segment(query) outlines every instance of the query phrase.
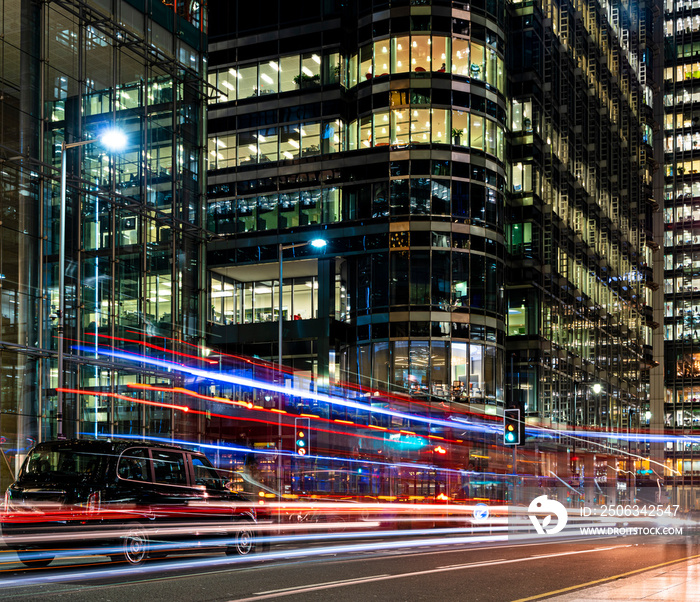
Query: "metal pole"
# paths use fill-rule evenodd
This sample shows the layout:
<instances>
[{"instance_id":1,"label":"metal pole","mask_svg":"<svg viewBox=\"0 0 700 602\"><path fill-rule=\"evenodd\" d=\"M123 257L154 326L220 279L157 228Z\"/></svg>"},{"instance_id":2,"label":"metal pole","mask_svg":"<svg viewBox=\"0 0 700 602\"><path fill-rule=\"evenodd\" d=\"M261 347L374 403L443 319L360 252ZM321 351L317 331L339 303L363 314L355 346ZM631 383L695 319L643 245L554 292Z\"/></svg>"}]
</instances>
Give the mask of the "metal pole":
<instances>
[{"instance_id":1,"label":"metal pole","mask_svg":"<svg viewBox=\"0 0 700 602\"><path fill-rule=\"evenodd\" d=\"M283 302L282 298L283 294L283 246L281 242L278 245L279 271L279 283L278 292L279 296L278 303L278 367L281 376L282 357L283 353L282 349L283 343Z\"/></svg>"},{"instance_id":2,"label":"metal pole","mask_svg":"<svg viewBox=\"0 0 700 602\"><path fill-rule=\"evenodd\" d=\"M65 309L65 246L66 214L66 161L67 149L65 141L63 141L61 151L60 207L59 232L59 263L58 267L59 277L59 287L58 294L59 298L58 321L58 361L57 410L57 439L64 439L64 396L62 390L64 386L64 339Z\"/></svg>"},{"instance_id":3,"label":"metal pole","mask_svg":"<svg viewBox=\"0 0 700 602\"><path fill-rule=\"evenodd\" d=\"M572 440L573 457L577 457L576 454L576 445L577 441L576 436L577 412L577 382L574 378L573 382L574 392L573 414L572 427L574 432L574 436ZM575 463L572 469L576 469L578 460L574 460ZM576 475L576 470L572 470L572 476Z\"/></svg>"},{"instance_id":4,"label":"metal pole","mask_svg":"<svg viewBox=\"0 0 700 602\"><path fill-rule=\"evenodd\" d=\"M513 493L512 500L513 504L517 504L519 500L519 496L517 494L518 490L517 475L517 445L512 445L512 454L513 476Z\"/></svg>"},{"instance_id":5,"label":"metal pole","mask_svg":"<svg viewBox=\"0 0 700 602\"><path fill-rule=\"evenodd\" d=\"M64 341L65 319L65 283L66 261L65 253L66 225L66 175L67 149L84 146L97 142L99 140L90 140L68 143L63 140L61 147L60 207L59 230L59 289L58 294L59 298L58 321L58 355L57 359L58 369L57 398L57 439L65 439L64 419L65 413L65 400L62 390L64 386Z\"/></svg>"},{"instance_id":6,"label":"metal pole","mask_svg":"<svg viewBox=\"0 0 700 602\"><path fill-rule=\"evenodd\" d=\"M284 380L284 376L282 371L283 341L283 244L279 243L278 248L279 269L278 308L278 384L282 384ZM282 457L281 453L282 443L282 421L281 414L278 414L278 431L277 436L278 440L277 469L277 488L280 498L277 502L281 502L282 490ZM278 396L278 410L283 411L281 392ZM280 517L281 510L278 503L278 524L280 521Z\"/></svg>"}]
</instances>

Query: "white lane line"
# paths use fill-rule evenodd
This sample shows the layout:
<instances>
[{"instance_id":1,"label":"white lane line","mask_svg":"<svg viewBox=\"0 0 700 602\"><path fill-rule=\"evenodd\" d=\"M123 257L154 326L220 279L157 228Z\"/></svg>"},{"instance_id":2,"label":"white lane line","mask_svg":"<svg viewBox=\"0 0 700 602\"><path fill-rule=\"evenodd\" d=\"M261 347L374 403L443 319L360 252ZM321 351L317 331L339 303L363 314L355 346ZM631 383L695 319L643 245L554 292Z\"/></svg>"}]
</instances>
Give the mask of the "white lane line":
<instances>
[{"instance_id":1,"label":"white lane line","mask_svg":"<svg viewBox=\"0 0 700 602\"><path fill-rule=\"evenodd\" d=\"M483 566L488 564L501 562L507 559L494 559L492 560L479 562L477 563L458 564L452 565L448 565L437 567L439 569L450 569L463 568L467 568L475 566Z\"/></svg>"},{"instance_id":2,"label":"white lane line","mask_svg":"<svg viewBox=\"0 0 700 602\"><path fill-rule=\"evenodd\" d=\"M280 597L342 587L403 578L421 576L444 572L505 564L525 562L537 559L530 557L468 564L451 567L441 567L434 569L392 575L388 574L342 581L323 583L271 591L254 593L252 597L233 600L229 602L253 602L260 600ZM548 554L536 558L549 558L560 557L604 551L620 548L629 547L626 545L614 546L585 550Z\"/></svg>"},{"instance_id":3,"label":"white lane line","mask_svg":"<svg viewBox=\"0 0 700 602\"><path fill-rule=\"evenodd\" d=\"M619 548L631 547L631 544L620 544L620 545L598 548L590 549L592 550L582 551L570 552L570 554L575 554L596 551L601 551ZM547 558L551 557L552 555L545 554L543 555L534 555L529 557L530 559Z\"/></svg>"},{"instance_id":4,"label":"white lane line","mask_svg":"<svg viewBox=\"0 0 700 602\"><path fill-rule=\"evenodd\" d=\"M335 585L349 584L358 581L363 581L369 579L374 579L391 576L388 574L382 574L369 577L365 577L343 580L314 584L314 587L319 587ZM300 589L298 585L291 587L260 592L256 592L255 595L264 595L291 591ZM309 586L301 586L305 588Z\"/></svg>"}]
</instances>

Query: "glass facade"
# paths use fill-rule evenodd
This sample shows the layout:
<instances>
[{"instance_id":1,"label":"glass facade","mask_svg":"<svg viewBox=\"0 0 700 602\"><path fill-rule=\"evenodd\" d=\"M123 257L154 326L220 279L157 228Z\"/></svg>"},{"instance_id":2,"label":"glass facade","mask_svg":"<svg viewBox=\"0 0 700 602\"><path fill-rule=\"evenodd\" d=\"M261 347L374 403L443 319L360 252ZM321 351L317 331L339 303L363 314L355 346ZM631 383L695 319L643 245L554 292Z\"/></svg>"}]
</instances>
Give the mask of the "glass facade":
<instances>
[{"instance_id":1,"label":"glass facade","mask_svg":"<svg viewBox=\"0 0 700 602\"><path fill-rule=\"evenodd\" d=\"M663 408L663 425L672 433L693 434L700 426L700 396L697 389L700 384L700 341L698 330L700 319L700 257L697 250L700 239L697 225L700 218L700 178L698 174L700 155L700 111L697 104L700 98L694 84L699 75L696 49L697 43L691 40L700 22L700 8L696 3L667 0L664 4L664 33L665 49L663 101L664 109L663 138L664 163L663 182L663 235L658 238L664 254L663 271L663 317L665 348L665 392ZM666 462L678 471L669 482L680 504L697 505L697 446L683 443L666 445Z\"/></svg>"},{"instance_id":2,"label":"glass facade","mask_svg":"<svg viewBox=\"0 0 700 602\"><path fill-rule=\"evenodd\" d=\"M116 361L100 353L104 348L141 353L148 347L165 358L187 345L202 342L203 282L201 277L205 146L203 135L206 13L199 3L181 3L176 10L164 3L152 2L148 11L140 1L103 0L44 3L24 1L0 3L3 24L18 24L2 38L3 64L1 78L3 82L1 143L5 154L1 176L2 236L0 305L2 309L2 355L0 362L3 437L17 441L18 459L32 441L55 438L61 408L64 435L169 433L190 428L173 410L145 406L142 401L167 401L167 394L132 394L128 385L170 381L173 377ZM63 408L57 407L58 345L61 150L64 143L70 145L66 151L66 177L64 358L65 388ZM102 132L115 126L127 134L127 147L120 153L107 151L99 142Z\"/></svg>"},{"instance_id":3,"label":"glass facade","mask_svg":"<svg viewBox=\"0 0 700 602\"><path fill-rule=\"evenodd\" d=\"M279 280L270 280L242 282L227 278L220 274L216 273L211 276L212 322L218 324L245 324L277 321L279 313ZM284 320L304 320L319 318L318 280L316 276L284 279L282 293L282 315ZM346 286L336 278L335 291L335 319L341 321L347 319Z\"/></svg>"},{"instance_id":4,"label":"glass facade","mask_svg":"<svg viewBox=\"0 0 700 602\"><path fill-rule=\"evenodd\" d=\"M533 5L529 3L419 3L369 2L346 8L325 7L317 17L299 16L313 36L296 36L285 21L263 23L241 10L237 32L220 30L212 43L211 84L217 88L209 121L209 227L225 238L208 252L213 282L230 277L231 288L211 317L226 348L244 352L248 345L241 313L227 332L222 311L238 303L235 291L258 286L247 274L254 265L275 289L276 243L291 244L321 235L330 243L317 266L328 264L348 289L343 311L324 314L341 318L345 329L330 343L328 372L353 383L473 406L476 411L495 412L506 403L523 404L527 414L554 428L567 423L623 430L645 426L650 400L648 365L652 365L653 227L653 97L649 6L638 6L623 18L607 4L598 19L594 3ZM607 40L623 36L636 35L623 52ZM285 267L312 257L307 250L283 259ZM262 30L269 36L263 45L249 32ZM293 344L282 355L294 365ZM272 332L267 357L275 357Z\"/></svg>"},{"instance_id":5,"label":"glass facade","mask_svg":"<svg viewBox=\"0 0 700 602\"><path fill-rule=\"evenodd\" d=\"M222 235L237 235L209 252L212 282L218 289L210 318L214 324L238 326L223 348L245 352L245 324L278 320L277 241L293 246L305 231L328 239L327 251L317 258L319 272L302 278L327 293L332 306L325 313L284 311L291 304L297 308L297 279L283 282L283 320L330 319L345 326L315 369L321 379L331 374L353 383L495 407L504 403L504 303L505 267L504 210L507 178L506 159L505 41L498 22L472 29L462 21L412 31L408 22L384 17L375 34L336 29L329 21L322 45L299 39L299 53L285 54L283 24L277 33L279 53L260 45L258 57L247 39L223 36L213 44L210 79L219 94L211 99L209 127L209 228ZM286 269L298 269L315 254L307 249L282 259ZM282 355L294 364L294 344L290 341ZM253 264L266 280L248 279ZM357 7L337 13L343 23ZM332 275L319 273L329 263Z\"/></svg>"}]
</instances>

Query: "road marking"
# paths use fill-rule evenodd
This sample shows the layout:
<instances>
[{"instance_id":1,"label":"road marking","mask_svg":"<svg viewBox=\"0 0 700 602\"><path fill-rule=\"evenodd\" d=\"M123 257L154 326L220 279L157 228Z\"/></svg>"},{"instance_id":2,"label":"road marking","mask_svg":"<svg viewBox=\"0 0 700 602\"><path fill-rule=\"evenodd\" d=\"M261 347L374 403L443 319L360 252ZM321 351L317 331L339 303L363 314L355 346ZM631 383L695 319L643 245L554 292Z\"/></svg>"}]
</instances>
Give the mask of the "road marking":
<instances>
[{"instance_id":1,"label":"road marking","mask_svg":"<svg viewBox=\"0 0 700 602\"><path fill-rule=\"evenodd\" d=\"M353 582L379 578L391 576L388 574L382 574L369 577L365 577L343 580L322 583L318 584L314 584L314 586L319 587L332 585L345 584L349 584ZM270 590L262 592L256 592L255 595L262 595L278 593L283 592L287 592L293 590L298 590L300 586L293 586L274 590Z\"/></svg>"},{"instance_id":2,"label":"road marking","mask_svg":"<svg viewBox=\"0 0 700 602\"><path fill-rule=\"evenodd\" d=\"M632 547L632 544L628 544L624 545L621 545L613 546L605 548L596 548L591 551L600 550L606 550L618 548L623 547ZM528 558L534 559L541 558L547 558L551 557L551 555L545 554L543 555L533 555ZM574 553L580 553L578 552L571 552Z\"/></svg>"},{"instance_id":3,"label":"road marking","mask_svg":"<svg viewBox=\"0 0 700 602\"><path fill-rule=\"evenodd\" d=\"M229 602L253 602L260 600L280 597L342 587L403 578L421 576L437 573L504 564L524 562L535 559L527 557L506 560L490 561L461 565L453 567L443 567L416 572L388 575L382 575L335 582L313 584L280 590L253 593L252 597L233 600ZM619 545L602 548L569 552L555 553L538 557L539 558L568 556L610 550L629 546Z\"/></svg>"},{"instance_id":4,"label":"road marking","mask_svg":"<svg viewBox=\"0 0 700 602\"><path fill-rule=\"evenodd\" d=\"M562 593L587 587L593 585L607 582L665 566L686 561L693 559L700 558L700 554L666 562L651 566L608 577L569 587L540 594L533 596L512 601L513 602L527 602L540 599Z\"/></svg>"},{"instance_id":5,"label":"road marking","mask_svg":"<svg viewBox=\"0 0 700 602\"><path fill-rule=\"evenodd\" d=\"M498 563L503 561L507 559L492 559L494 560L485 561L478 563L457 564L453 565L447 565L438 567L436 568L443 569L447 569L466 568L471 567L476 565L481 566L492 563Z\"/></svg>"}]
</instances>

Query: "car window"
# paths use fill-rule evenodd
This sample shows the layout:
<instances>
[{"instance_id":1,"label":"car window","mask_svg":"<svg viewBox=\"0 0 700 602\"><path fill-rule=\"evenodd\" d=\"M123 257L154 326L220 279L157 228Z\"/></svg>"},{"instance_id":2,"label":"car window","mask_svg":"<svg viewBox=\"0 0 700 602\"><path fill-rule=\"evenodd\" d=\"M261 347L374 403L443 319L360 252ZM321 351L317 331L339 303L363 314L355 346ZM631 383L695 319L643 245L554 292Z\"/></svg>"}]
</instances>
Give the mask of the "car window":
<instances>
[{"instance_id":1,"label":"car window","mask_svg":"<svg viewBox=\"0 0 700 602\"><path fill-rule=\"evenodd\" d=\"M103 474L105 462L105 456L74 448L53 446L45 448L36 447L30 454L21 476L32 478L43 478L49 476L70 477L83 480L91 480L99 477Z\"/></svg>"},{"instance_id":2,"label":"car window","mask_svg":"<svg viewBox=\"0 0 700 602\"><path fill-rule=\"evenodd\" d=\"M148 463L147 450L138 448L127 450L120 458L118 468L117 467L118 476L123 479L142 481L146 481L150 480L148 468Z\"/></svg>"},{"instance_id":3,"label":"car window","mask_svg":"<svg viewBox=\"0 0 700 602\"><path fill-rule=\"evenodd\" d=\"M221 479L217 472L205 458L193 456L192 461L194 472L195 485L204 485L208 489L221 490L225 489L223 479Z\"/></svg>"},{"instance_id":4,"label":"car window","mask_svg":"<svg viewBox=\"0 0 700 602\"><path fill-rule=\"evenodd\" d=\"M184 457L183 453L159 450L151 450L152 455L155 481L159 483L170 484L187 484Z\"/></svg>"}]
</instances>

